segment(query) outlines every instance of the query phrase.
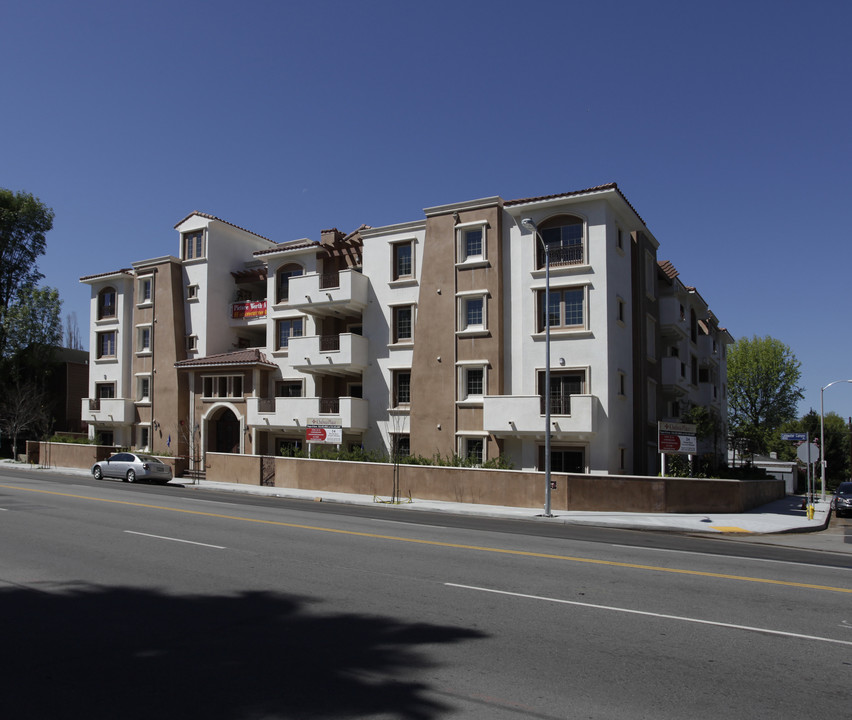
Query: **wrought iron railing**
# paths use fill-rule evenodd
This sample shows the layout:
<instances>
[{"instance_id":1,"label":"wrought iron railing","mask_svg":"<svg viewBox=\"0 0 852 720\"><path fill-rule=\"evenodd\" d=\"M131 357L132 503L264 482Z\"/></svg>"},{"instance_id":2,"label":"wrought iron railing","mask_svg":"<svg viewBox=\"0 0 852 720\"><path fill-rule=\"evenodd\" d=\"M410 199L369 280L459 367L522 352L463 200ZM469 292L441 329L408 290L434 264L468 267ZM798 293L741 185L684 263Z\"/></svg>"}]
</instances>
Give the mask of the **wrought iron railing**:
<instances>
[{"instance_id":1,"label":"wrought iron railing","mask_svg":"<svg viewBox=\"0 0 852 720\"><path fill-rule=\"evenodd\" d=\"M338 351L340 348L340 338L339 334L334 334L332 335L321 335L319 340L320 348L320 352Z\"/></svg>"},{"instance_id":2,"label":"wrought iron railing","mask_svg":"<svg viewBox=\"0 0 852 720\"><path fill-rule=\"evenodd\" d=\"M339 279L339 271L334 271L320 274L320 289L339 288L340 284Z\"/></svg>"},{"instance_id":3,"label":"wrought iron railing","mask_svg":"<svg viewBox=\"0 0 852 720\"><path fill-rule=\"evenodd\" d=\"M558 266L565 266L582 264L584 260L584 248L581 244L561 247L550 246L549 251L549 258L551 267ZM539 247L538 256L539 267L544 267L544 251Z\"/></svg>"},{"instance_id":4,"label":"wrought iron railing","mask_svg":"<svg viewBox=\"0 0 852 720\"><path fill-rule=\"evenodd\" d=\"M340 405L339 398L319 398L319 410L320 414L338 414L340 410Z\"/></svg>"}]
</instances>

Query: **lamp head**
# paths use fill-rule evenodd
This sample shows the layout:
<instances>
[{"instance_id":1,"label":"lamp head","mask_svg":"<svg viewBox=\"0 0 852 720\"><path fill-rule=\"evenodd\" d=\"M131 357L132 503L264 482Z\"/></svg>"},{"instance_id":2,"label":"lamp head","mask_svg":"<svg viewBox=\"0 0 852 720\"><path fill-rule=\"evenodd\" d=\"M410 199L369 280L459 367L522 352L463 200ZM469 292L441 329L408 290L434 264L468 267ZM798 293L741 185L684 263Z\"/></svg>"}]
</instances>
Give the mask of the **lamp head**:
<instances>
[{"instance_id":1,"label":"lamp head","mask_svg":"<svg viewBox=\"0 0 852 720\"><path fill-rule=\"evenodd\" d=\"M537 230L536 225L532 219L528 217L521 219L521 224L528 229L533 231Z\"/></svg>"}]
</instances>

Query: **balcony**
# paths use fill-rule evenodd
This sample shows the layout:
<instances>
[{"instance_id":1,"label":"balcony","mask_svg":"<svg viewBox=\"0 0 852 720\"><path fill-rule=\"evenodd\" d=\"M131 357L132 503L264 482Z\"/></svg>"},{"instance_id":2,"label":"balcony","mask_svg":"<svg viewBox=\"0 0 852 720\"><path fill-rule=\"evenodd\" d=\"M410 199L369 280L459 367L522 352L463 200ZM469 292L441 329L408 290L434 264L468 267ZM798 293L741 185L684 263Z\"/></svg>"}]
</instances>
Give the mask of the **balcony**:
<instances>
[{"instance_id":1,"label":"balcony","mask_svg":"<svg viewBox=\"0 0 852 720\"><path fill-rule=\"evenodd\" d=\"M699 335L698 340L699 361L701 365L706 367L713 366L718 366L720 357L719 348L718 343L714 337L709 335Z\"/></svg>"},{"instance_id":2,"label":"balcony","mask_svg":"<svg viewBox=\"0 0 852 720\"><path fill-rule=\"evenodd\" d=\"M116 425L129 424L135 422L135 413L133 400L126 398L83 398L81 406L81 417L84 422L95 423L102 425Z\"/></svg>"},{"instance_id":3,"label":"balcony","mask_svg":"<svg viewBox=\"0 0 852 720\"><path fill-rule=\"evenodd\" d=\"M542 398L538 395L512 395L510 396L485 396L483 404L483 429L498 437L529 437L544 438L545 417L542 405ZM551 422L552 438L556 440L579 440L591 437L597 432L597 415L598 399L595 395L575 394L570 396L570 406L566 403L556 405L551 407ZM570 411L570 414L557 414L557 411Z\"/></svg>"},{"instance_id":4,"label":"balcony","mask_svg":"<svg viewBox=\"0 0 852 720\"><path fill-rule=\"evenodd\" d=\"M351 333L343 333L332 335L294 337L289 339L289 357L291 366L298 371L314 374L345 376L358 376L366 369L368 360L368 341L363 336Z\"/></svg>"},{"instance_id":5,"label":"balcony","mask_svg":"<svg viewBox=\"0 0 852 720\"><path fill-rule=\"evenodd\" d=\"M290 277L289 282L289 292L288 307L319 317L358 317L367 306L369 281L361 272L351 270L329 273L317 273Z\"/></svg>"},{"instance_id":6,"label":"balcony","mask_svg":"<svg viewBox=\"0 0 852 720\"><path fill-rule=\"evenodd\" d=\"M659 300L660 322L660 332L662 336L675 337L682 339L688 338L689 328L689 323L682 311L683 306L677 297L661 297Z\"/></svg>"},{"instance_id":7,"label":"balcony","mask_svg":"<svg viewBox=\"0 0 852 720\"><path fill-rule=\"evenodd\" d=\"M687 365L683 363L679 357L667 357L662 359L661 378L664 393L668 395L686 395L690 390L690 386L689 379L690 369Z\"/></svg>"},{"instance_id":8,"label":"balcony","mask_svg":"<svg viewBox=\"0 0 852 720\"><path fill-rule=\"evenodd\" d=\"M248 424L260 428L271 428L303 431L309 418L328 416L340 417L344 432L362 432L367 429L368 401L361 398L345 397L335 398L295 397L278 397L274 398L246 398Z\"/></svg>"}]
</instances>

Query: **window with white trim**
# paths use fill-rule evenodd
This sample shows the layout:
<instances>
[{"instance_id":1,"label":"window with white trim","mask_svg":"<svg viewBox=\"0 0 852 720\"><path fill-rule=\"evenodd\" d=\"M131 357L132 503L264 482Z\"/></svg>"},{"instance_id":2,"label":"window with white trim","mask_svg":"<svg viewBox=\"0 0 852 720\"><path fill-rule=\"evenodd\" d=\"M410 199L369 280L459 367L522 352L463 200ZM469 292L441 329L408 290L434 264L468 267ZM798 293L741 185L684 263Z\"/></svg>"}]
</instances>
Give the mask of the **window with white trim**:
<instances>
[{"instance_id":1,"label":"window with white trim","mask_svg":"<svg viewBox=\"0 0 852 720\"><path fill-rule=\"evenodd\" d=\"M143 305L148 304L152 302L152 280L151 276L147 276L140 279L138 283L138 303L136 304Z\"/></svg>"},{"instance_id":2,"label":"window with white trim","mask_svg":"<svg viewBox=\"0 0 852 720\"><path fill-rule=\"evenodd\" d=\"M200 258L204 257L204 230L198 230L182 234L182 259L187 260Z\"/></svg>"},{"instance_id":3,"label":"window with white trim","mask_svg":"<svg viewBox=\"0 0 852 720\"><path fill-rule=\"evenodd\" d=\"M143 326L138 328L137 353L146 353L151 352L151 326Z\"/></svg>"},{"instance_id":4,"label":"window with white trim","mask_svg":"<svg viewBox=\"0 0 852 720\"><path fill-rule=\"evenodd\" d=\"M97 359L108 358L112 358L116 357L116 331L108 331L106 332L97 333Z\"/></svg>"},{"instance_id":5,"label":"window with white trim","mask_svg":"<svg viewBox=\"0 0 852 720\"><path fill-rule=\"evenodd\" d=\"M481 436L461 436L459 439L459 455L477 465L481 465L485 459L485 438Z\"/></svg>"},{"instance_id":6,"label":"window with white trim","mask_svg":"<svg viewBox=\"0 0 852 720\"><path fill-rule=\"evenodd\" d=\"M230 398L242 399L243 395L243 375L217 375L215 376L204 376L202 379L202 397L205 399Z\"/></svg>"},{"instance_id":7,"label":"window with white trim","mask_svg":"<svg viewBox=\"0 0 852 720\"><path fill-rule=\"evenodd\" d=\"M392 306L392 341L394 344L399 343L411 343L413 340L413 329L414 305Z\"/></svg>"},{"instance_id":8,"label":"window with white trim","mask_svg":"<svg viewBox=\"0 0 852 720\"><path fill-rule=\"evenodd\" d=\"M486 332L488 328L487 303L487 291L476 291L463 293L458 295L458 328L459 332L477 333Z\"/></svg>"},{"instance_id":9,"label":"window with white trim","mask_svg":"<svg viewBox=\"0 0 852 720\"><path fill-rule=\"evenodd\" d=\"M391 407L409 406L411 400L411 373L409 369L392 370L392 388Z\"/></svg>"},{"instance_id":10,"label":"window with white trim","mask_svg":"<svg viewBox=\"0 0 852 720\"><path fill-rule=\"evenodd\" d=\"M537 332L543 332L549 323L551 329L564 330L583 329L587 327L587 290L585 286L578 287L556 288L550 289L550 305L549 312L545 312L545 290L537 290L538 315Z\"/></svg>"},{"instance_id":11,"label":"window with white trim","mask_svg":"<svg viewBox=\"0 0 852 720\"><path fill-rule=\"evenodd\" d=\"M467 362L459 364L458 373L458 397L461 402L467 401L468 402L481 403L487 391L487 363L483 361L476 362Z\"/></svg>"},{"instance_id":12,"label":"window with white trim","mask_svg":"<svg viewBox=\"0 0 852 720\"><path fill-rule=\"evenodd\" d=\"M547 246L550 268L585 264L585 222L582 218L571 215L561 215L550 219L540 225L538 233L541 237L541 244L533 233L536 242L537 252L537 267L542 270L545 266L545 252L541 245L542 242Z\"/></svg>"},{"instance_id":13,"label":"window with white trim","mask_svg":"<svg viewBox=\"0 0 852 720\"><path fill-rule=\"evenodd\" d=\"M186 288L186 299L191 301L194 300L198 300L199 286L196 284L189 284Z\"/></svg>"},{"instance_id":14,"label":"window with white trim","mask_svg":"<svg viewBox=\"0 0 852 720\"><path fill-rule=\"evenodd\" d=\"M97 320L115 318L117 314L117 295L116 290L112 287L106 287L99 292L97 298Z\"/></svg>"},{"instance_id":15,"label":"window with white trim","mask_svg":"<svg viewBox=\"0 0 852 720\"><path fill-rule=\"evenodd\" d=\"M147 450L150 445L150 428L146 426L141 426L143 427L139 427L139 436L138 449L143 450Z\"/></svg>"},{"instance_id":16,"label":"window with white trim","mask_svg":"<svg viewBox=\"0 0 852 720\"><path fill-rule=\"evenodd\" d=\"M460 224L456 226L456 264L475 263L480 263L486 260L487 239L486 234L487 224L486 220L477 222Z\"/></svg>"},{"instance_id":17,"label":"window with white trim","mask_svg":"<svg viewBox=\"0 0 852 720\"><path fill-rule=\"evenodd\" d=\"M276 320L276 350L288 350L290 338L303 336L304 330L304 322L303 318L294 318L290 319Z\"/></svg>"},{"instance_id":18,"label":"window with white trim","mask_svg":"<svg viewBox=\"0 0 852 720\"><path fill-rule=\"evenodd\" d=\"M409 240L408 241L392 243L392 280L399 280L410 279L414 277L414 245L413 241Z\"/></svg>"},{"instance_id":19,"label":"window with white trim","mask_svg":"<svg viewBox=\"0 0 852 720\"><path fill-rule=\"evenodd\" d=\"M143 376L141 377L137 377L137 385L136 402L150 402L150 396L151 380L150 376Z\"/></svg>"},{"instance_id":20,"label":"window with white trim","mask_svg":"<svg viewBox=\"0 0 852 720\"><path fill-rule=\"evenodd\" d=\"M195 335L187 335L186 338L186 347L188 352L197 352L198 348L198 337Z\"/></svg>"}]
</instances>

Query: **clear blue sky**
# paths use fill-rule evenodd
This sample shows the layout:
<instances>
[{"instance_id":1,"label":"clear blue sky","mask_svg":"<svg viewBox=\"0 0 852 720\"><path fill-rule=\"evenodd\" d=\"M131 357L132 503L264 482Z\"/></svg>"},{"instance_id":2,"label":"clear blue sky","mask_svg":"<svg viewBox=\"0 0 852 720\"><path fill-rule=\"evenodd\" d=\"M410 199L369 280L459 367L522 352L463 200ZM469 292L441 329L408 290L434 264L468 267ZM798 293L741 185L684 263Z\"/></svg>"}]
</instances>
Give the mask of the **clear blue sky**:
<instances>
[{"instance_id":1,"label":"clear blue sky","mask_svg":"<svg viewBox=\"0 0 852 720\"><path fill-rule=\"evenodd\" d=\"M147 2L6 0L0 26L2 80L0 186L33 192L57 212L41 268L86 332L89 293L78 277L128 266L134 261L178 252L174 224L194 210L205 211L278 241L318 236L321 228L351 229L421 219L424 207L494 195L510 199L563 192L616 181L661 243L660 258L673 261L686 285L695 285L733 337L771 335L789 345L802 364L805 398L800 410L819 409L820 386L852 376L852 334L850 330L850 137L852 109L852 3L832 2L506 2L268 1ZM852 416L852 384L826 390L826 410Z\"/></svg>"}]
</instances>

